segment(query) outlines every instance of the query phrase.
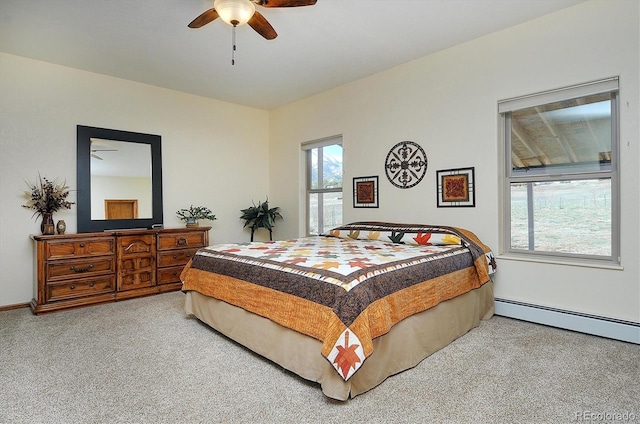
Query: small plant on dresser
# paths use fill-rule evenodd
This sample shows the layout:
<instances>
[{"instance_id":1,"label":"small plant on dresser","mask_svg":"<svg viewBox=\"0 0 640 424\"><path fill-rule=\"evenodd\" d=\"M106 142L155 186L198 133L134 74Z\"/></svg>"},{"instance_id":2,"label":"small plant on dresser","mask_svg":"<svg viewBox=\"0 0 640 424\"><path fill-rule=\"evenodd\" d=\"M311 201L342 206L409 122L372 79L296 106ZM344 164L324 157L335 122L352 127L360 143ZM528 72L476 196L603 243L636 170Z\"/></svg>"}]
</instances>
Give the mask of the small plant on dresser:
<instances>
[{"instance_id":1,"label":"small plant on dresser","mask_svg":"<svg viewBox=\"0 0 640 424\"><path fill-rule=\"evenodd\" d=\"M188 209L181 209L178 211L176 213L180 220L186 223L186 227L198 227L198 220L208 220L213 221L217 219L216 217L209 208L202 206L195 206L191 205Z\"/></svg>"}]
</instances>

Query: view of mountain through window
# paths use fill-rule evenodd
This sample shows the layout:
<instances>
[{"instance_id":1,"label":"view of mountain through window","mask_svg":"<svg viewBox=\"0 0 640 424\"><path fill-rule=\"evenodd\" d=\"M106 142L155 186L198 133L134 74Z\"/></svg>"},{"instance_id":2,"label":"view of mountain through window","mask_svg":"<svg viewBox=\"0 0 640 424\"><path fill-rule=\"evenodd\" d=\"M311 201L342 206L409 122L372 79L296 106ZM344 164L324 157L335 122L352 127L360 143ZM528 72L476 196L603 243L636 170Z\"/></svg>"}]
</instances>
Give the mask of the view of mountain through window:
<instances>
[{"instance_id":1,"label":"view of mountain through window","mask_svg":"<svg viewBox=\"0 0 640 424\"><path fill-rule=\"evenodd\" d=\"M312 148L307 150L307 173L308 177L307 192L308 222L308 234L313 235L321 234L334 227L342 224L343 182L343 150L341 144L331 144Z\"/></svg>"}]
</instances>

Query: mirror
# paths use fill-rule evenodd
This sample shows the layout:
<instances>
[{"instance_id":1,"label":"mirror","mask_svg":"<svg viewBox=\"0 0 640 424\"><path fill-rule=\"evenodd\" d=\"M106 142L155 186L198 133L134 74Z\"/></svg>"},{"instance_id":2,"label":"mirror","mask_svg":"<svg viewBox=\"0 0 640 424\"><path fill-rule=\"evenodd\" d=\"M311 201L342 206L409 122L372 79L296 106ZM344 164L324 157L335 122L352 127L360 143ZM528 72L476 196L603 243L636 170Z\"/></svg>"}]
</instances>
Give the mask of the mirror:
<instances>
[{"instance_id":1,"label":"mirror","mask_svg":"<svg viewBox=\"0 0 640 424\"><path fill-rule=\"evenodd\" d=\"M161 137L157 135L130 132L77 125L77 196L78 232L88 232L121 229L150 228L155 225L162 225L163 216L161 165Z\"/></svg>"}]
</instances>

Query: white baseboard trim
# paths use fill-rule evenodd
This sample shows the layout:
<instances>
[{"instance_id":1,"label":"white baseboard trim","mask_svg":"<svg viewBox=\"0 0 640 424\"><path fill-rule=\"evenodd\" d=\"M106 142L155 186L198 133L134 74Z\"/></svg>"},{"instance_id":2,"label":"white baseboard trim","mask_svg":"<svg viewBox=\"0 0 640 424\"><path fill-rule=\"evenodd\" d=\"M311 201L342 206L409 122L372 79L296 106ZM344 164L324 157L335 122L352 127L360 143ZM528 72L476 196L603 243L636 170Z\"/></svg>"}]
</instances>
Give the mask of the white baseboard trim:
<instances>
[{"instance_id":1,"label":"white baseboard trim","mask_svg":"<svg viewBox=\"0 0 640 424\"><path fill-rule=\"evenodd\" d=\"M585 333L632 343L640 344L640 324L601 317L582 314L518 302L501 299L495 299L495 314L498 315L579 332Z\"/></svg>"}]
</instances>

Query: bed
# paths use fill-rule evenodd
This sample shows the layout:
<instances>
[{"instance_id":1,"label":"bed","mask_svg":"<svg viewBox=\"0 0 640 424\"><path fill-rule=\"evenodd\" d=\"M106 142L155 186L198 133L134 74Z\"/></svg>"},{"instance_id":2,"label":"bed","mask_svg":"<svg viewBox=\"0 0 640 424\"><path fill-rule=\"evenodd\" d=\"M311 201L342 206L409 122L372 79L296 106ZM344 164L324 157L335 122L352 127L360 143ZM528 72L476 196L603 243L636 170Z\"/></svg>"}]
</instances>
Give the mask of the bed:
<instances>
[{"instance_id":1,"label":"bed","mask_svg":"<svg viewBox=\"0 0 640 424\"><path fill-rule=\"evenodd\" d=\"M200 249L180 275L186 295L185 311L230 338L307 380L319 383L324 394L332 399L345 400L370 390L392 375L412 367L494 314L492 275L495 270L495 261L491 250L470 231L455 227L375 222L357 222L335 228L325 235L278 241L222 244Z\"/></svg>"}]
</instances>

